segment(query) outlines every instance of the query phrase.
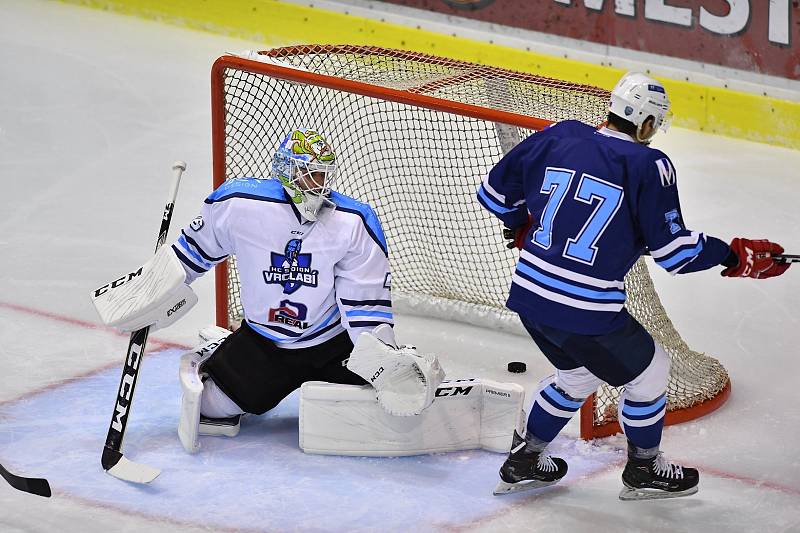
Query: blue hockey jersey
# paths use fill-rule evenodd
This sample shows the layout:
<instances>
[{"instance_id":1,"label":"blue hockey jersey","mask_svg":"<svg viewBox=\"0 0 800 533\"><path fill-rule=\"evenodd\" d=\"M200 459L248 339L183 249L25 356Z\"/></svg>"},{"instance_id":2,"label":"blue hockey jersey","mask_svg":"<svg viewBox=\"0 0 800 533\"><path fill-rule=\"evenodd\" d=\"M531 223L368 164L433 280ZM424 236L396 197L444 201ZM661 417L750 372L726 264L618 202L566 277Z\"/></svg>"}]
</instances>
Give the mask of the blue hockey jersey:
<instances>
[{"instance_id":1,"label":"blue hockey jersey","mask_svg":"<svg viewBox=\"0 0 800 533\"><path fill-rule=\"evenodd\" d=\"M684 224L677 191L675 170L669 158L661 151L633 142L629 136L606 128L599 130L577 121L564 121L535 134L520 143L492 168L478 189L478 202L512 229L527 222L529 212L535 221L526 238L512 281L507 307L529 320L579 334L600 335L621 327L626 319L624 276L640 256L648 251L659 265L672 274L700 271L721 264L731 250L724 241L688 229Z\"/></svg>"}]
</instances>

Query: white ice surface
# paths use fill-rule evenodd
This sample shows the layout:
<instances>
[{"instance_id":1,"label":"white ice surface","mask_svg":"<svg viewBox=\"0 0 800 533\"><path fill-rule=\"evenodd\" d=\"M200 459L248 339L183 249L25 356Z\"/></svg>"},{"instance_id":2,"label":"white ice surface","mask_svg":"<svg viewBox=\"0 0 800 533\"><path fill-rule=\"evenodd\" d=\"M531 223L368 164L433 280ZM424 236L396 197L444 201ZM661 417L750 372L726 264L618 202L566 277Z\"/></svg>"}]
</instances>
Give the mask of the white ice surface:
<instances>
[{"instance_id":1,"label":"white ice surface","mask_svg":"<svg viewBox=\"0 0 800 533\"><path fill-rule=\"evenodd\" d=\"M52 2L3 0L0 10L0 176L4 191L0 216L0 462L16 474L49 478L55 495L48 500L21 493L0 482L0 531L189 531L215 529L325 531L361 530L534 531L800 531L800 413L795 400L800 383L799 270L767 282L721 279L716 271L675 278L651 268L664 305L689 345L720 358L733 376L733 395L724 407L707 418L665 430L663 446L671 457L702 469L701 491L694 497L664 502L623 503L617 500L623 441L618 436L592 445L577 441L573 423L555 443L572 467L563 484L542 494L491 497L502 455L479 452L400 459L360 459L305 456L296 447L296 398L290 397L272 414L246 423L237 439L203 440L204 450L194 457L183 453L176 435L178 347L194 344L198 330L213 320L212 277L194 284L202 300L183 322L151 336L125 445L132 459L165 469L147 490L131 486L102 473L99 461L127 339L99 326L87 293L146 258L153 246L173 160L188 161L174 219L176 227L192 219L210 188L209 71L214 59L225 52L264 46ZM736 235L777 240L799 254L800 152L674 129L655 142L671 156L678 169L684 212L690 226L727 240ZM438 320L398 316L398 338L439 354L450 376L518 380L529 391L549 368L528 339ZM516 377L503 370L509 360L526 360L529 371Z\"/></svg>"}]
</instances>

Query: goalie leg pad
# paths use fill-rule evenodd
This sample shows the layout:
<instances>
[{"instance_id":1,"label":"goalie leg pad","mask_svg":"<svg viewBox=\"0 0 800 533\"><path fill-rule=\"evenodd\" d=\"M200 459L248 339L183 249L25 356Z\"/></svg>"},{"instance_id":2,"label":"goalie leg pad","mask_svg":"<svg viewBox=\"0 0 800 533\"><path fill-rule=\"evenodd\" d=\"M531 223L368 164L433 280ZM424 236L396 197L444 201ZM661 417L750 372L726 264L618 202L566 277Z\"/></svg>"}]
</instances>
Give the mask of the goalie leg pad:
<instances>
[{"instance_id":1,"label":"goalie leg pad","mask_svg":"<svg viewBox=\"0 0 800 533\"><path fill-rule=\"evenodd\" d=\"M199 372L199 366L204 359L194 351L182 355L180 363L179 376L182 392L181 410L178 428L179 438L185 450L190 453L196 453L200 447L198 440L198 428L200 417L200 406L204 385Z\"/></svg>"},{"instance_id":2,"label":"goalie leg pad","mask_svg":"<svg viewBox=\"0 0 800 533\"><path fill-rule=\"evenodd\" d=\"M201 412L205 404L210 402L217 403L211 399L217 397L214 393L215 387L204 384L204 376L201 371L201 365L209 358L230 332L226 330L220 330L213 336L208 337L208 340L193 350L182 355L179 370L179 376L182 392L181 410L178 429L179 438L185 450L190 453L194 453L199 450L198 434L202 434L200 426ZM212 385L213 381L207 384Z\"/></svg>"},{"instance_id":3,"label":"goalie leg pad","mask_svg":"<svg viewBox=\"0 0 800 533\"><path fill-rule=\"evenodd\" d=\"M314 382L305 382L301 388L299 423L301 449L307 453L337 455L376 456L402 456L481 448L502 453L507 452L511 445L514 430L521 433L524 427L524 388L517 384L478 379L444 381L436 390L436 401L418 416L399 417L388 414L379 404L371 387Z\"/></svg>"}]
</instances>

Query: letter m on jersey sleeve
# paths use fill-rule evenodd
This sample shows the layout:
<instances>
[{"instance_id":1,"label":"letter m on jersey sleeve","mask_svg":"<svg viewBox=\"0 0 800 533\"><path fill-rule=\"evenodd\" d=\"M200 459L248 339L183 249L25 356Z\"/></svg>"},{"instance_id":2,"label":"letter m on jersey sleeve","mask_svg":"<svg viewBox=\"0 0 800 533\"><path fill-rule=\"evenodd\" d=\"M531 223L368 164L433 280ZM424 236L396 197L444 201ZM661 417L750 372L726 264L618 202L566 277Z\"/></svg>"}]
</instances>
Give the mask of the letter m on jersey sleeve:
<instances>
[{"instance_id":1,"label":"letter m on jersey sleeve","mask_svg":"<svg viewBox=\"0 0 800 533\"><path fill-rule=\"evenodd\" d=\"M661 183L663 187L668 187L674 185L676 182L676 174L675 169L668 158L662 158L655 161L659 174Z\"/></svg>"}]
</instances>

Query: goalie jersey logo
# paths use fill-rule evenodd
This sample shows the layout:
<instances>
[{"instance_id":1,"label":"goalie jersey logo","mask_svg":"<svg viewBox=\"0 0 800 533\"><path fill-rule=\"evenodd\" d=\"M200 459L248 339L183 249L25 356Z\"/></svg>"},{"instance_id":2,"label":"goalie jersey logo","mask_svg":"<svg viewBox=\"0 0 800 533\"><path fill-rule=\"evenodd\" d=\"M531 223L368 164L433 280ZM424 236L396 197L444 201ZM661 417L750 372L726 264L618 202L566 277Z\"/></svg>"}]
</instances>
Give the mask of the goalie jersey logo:
<instances>
[{"instance_id":1,"label":"goalie jersey logo","mask_svg":"<svg viewBox=\"0 0 800 533\"><path fill-rule=\"evenodd\" d=\"M285 294L292 294L303 286L317 287L318 277L318 271L311 269L312 254L306 254L300 253L302 246L302 239L292 239L287 242L284 254L271 252L271 265L268 270L263 271L264 281L268 284L279 284L283 286Z\"/></svg>"},{"instance_id":2,"label":"goalie jersey logo","mask_svg":"<svg viewBox=\"0 0 800 533\"><path fill-rule=\"evenodd\" d=\"M310 324L306 321L307 315L307 306L298 302L293 302L287 299L281 300L278 308L269 308L268 321L282 324L301 329L307 329Z\"/></svg>"}]
</instances>

